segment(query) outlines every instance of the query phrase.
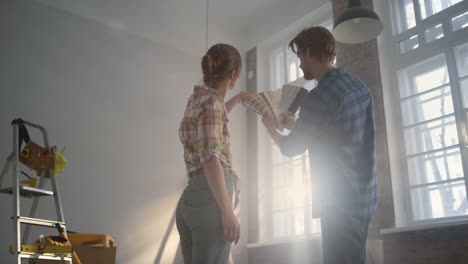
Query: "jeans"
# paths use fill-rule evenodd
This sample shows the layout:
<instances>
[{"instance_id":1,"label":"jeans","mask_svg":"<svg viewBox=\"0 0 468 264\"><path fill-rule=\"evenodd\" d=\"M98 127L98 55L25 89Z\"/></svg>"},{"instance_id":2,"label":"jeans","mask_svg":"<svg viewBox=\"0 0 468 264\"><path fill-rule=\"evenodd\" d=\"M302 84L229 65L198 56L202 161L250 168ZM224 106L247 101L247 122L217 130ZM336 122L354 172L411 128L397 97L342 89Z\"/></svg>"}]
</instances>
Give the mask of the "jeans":
<instances>
[{"instance_id":1,"label":"jeans","mask_svg":"<svg viewBox=\"0 0 468 264\"><path fill-rule=\"evenodd\" d=\"M321 218L322 238L323 264L365 264L366 256L366 243L370 216L356 216L345 212L335 211L336 212L323 213Z\"/></svg>"},{"instance_id":2,"label":"jeans","mask_svg":"<svg viewBox=\"0 0 468 264\"><path fill-rule=\"evenodd\" d=\"M179 234L184 264L227 264L230 252L231 244L224 240L223 229L221 218L221 212L213 196L202 169L191 174L188 185L185 189L179 202L176 211L176 223ZM225 168L224 171L226 184L229 197L232 197L233 191L233 184L229 169Z\"/></svg>"}]
</instances>

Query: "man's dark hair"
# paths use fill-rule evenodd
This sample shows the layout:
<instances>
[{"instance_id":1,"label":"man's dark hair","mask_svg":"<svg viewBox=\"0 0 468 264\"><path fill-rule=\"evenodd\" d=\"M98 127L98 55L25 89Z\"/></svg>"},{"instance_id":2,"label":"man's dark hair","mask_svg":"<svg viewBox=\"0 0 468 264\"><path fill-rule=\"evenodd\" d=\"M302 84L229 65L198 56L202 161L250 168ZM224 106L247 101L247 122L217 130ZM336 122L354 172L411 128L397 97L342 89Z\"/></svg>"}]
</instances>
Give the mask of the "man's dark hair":
<instances>
[{"instance_id":1,"label":"man's dark hair","mask_svg":"<svg viewBox=\"0 0 468 264\"><path fill-rule=\"evenodd\" d=\"M303 30L293 39L289 42L289 47L296 55L299 51L302 53L307 54L307 50L309 51L309 55L314 57L323 63L331 63L335 59L336 53L336 42L333 36L330 31L323 27L318 26L316 27L310 27Z\"/></svg>"}]
</instances>

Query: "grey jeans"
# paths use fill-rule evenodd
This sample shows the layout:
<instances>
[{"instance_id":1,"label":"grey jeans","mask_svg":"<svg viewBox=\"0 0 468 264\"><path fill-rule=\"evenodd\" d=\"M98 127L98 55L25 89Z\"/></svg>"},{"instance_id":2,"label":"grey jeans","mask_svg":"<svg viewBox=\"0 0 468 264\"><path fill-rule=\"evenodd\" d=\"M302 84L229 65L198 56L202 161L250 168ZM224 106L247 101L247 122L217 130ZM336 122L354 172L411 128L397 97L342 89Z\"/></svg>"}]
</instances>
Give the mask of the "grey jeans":
<instances>
[{"instance_id":1,"label":"grey jeans","mask_svg":"<svg viewBox=\"0 0 468 264\"><path fill-rule=\"evenodd\" d=\"M176 223L179 234L184 264L226 264L228 261L231 245L224 240L223 229L221 219L221 212L213 196L202 169L191 174L188 185L185 189L176 209ZM225 168L224 171L227 188L229 196L232 197L233 189L233 184L229 169Z\"/></svg>"},{"instance_id":2,"label":"grey jeans","mask_svg":"<svg viewBox=\"0 0 468 264\"><path fill-rule=\"evenodd\" d=\"M364 264L366 260L366 243L368 231L368 227L372 216L355 216L345 213L341 213L337 210L336 212L323 213L321 218L322 240L323 264Z\"/></svg>"}]
</instances>

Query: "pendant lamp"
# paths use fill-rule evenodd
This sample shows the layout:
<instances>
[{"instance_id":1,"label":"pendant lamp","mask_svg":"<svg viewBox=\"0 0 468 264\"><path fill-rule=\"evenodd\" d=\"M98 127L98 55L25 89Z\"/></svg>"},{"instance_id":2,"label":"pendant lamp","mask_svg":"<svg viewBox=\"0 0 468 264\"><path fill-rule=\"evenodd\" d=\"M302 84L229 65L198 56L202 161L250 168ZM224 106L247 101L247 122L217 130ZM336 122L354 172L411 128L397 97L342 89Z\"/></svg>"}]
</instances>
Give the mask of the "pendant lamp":
<instances>
[{"instance_id":1,"label":"pendant lamp","mask_svg":"<svg viewBox=\"0 0 468 264\"><path fill-rule=\"evenodd\" d=\"M347 44L356 44L365 42L376 38L383 30L383 25L377 14L371 9L363 7L361 0L348 0L348 7L336 20L334 24L333 33L334 36L337 41Z\"/></svg>"}]
</instances>

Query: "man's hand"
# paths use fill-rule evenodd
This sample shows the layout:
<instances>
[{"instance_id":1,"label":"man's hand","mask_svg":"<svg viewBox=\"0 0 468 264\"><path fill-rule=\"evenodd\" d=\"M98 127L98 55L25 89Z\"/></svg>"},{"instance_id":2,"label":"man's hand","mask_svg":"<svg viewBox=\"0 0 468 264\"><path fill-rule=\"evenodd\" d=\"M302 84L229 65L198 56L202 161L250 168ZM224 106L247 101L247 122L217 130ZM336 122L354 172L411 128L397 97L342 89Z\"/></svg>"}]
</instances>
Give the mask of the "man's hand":
<instances>
[{"instance_id":1,"label":"man's hand","mask_svg":"<svg viewBox=\"0 0 468 264\"><path fill-rule=\"evenodd\" d=\"M284 121L284 123L283 123L285 127L286 128L291 131L295 129L296 125L296 116L290 112L286 112L288 113L283 113Z\"/></svg>"}]
</instances>

